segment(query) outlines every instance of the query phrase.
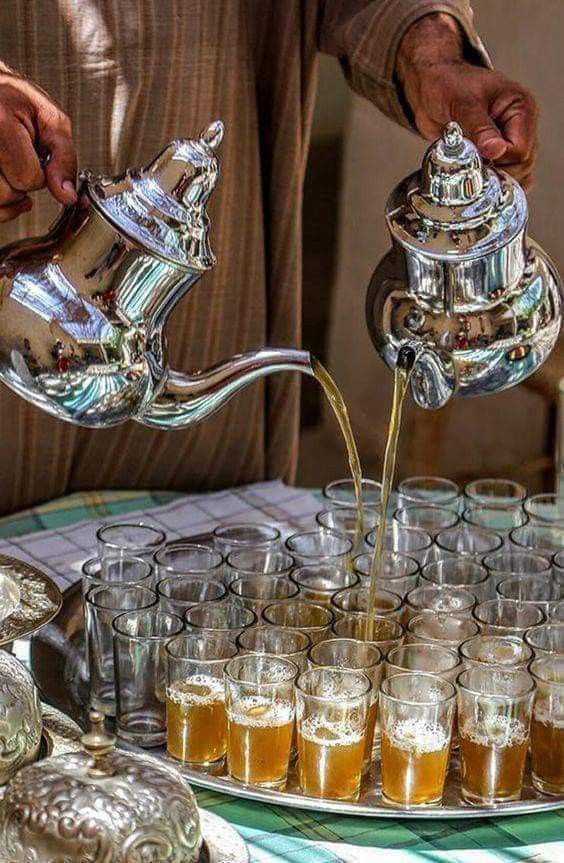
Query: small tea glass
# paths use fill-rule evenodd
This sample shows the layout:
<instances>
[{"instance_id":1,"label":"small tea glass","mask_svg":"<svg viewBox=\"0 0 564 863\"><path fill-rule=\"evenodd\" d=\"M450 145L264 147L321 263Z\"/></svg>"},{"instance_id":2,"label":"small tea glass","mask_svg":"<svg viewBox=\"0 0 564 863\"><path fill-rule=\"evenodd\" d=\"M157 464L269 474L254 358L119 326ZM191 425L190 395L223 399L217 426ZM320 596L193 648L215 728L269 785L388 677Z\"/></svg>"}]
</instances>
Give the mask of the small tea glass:
<instances>
[{"instance_id":1,"label":"small tea glass","mask_svg":"<svg viewBox=\"0 0 564 863\"><path fill-rule=\"evenodd\" d=\"M239 549L228 554L225 563L225 579L226 585L237 578L251 576L271 576L285 578L289 576L295 565L293 557L284 551L255 549Z\"/></svg>"},{"instance_id":2,"label":"small tea glass","mask_svg":"<svg viewBox=\"0 0 564 863\"><path fill-rule=\"evenodd\" d=\"M264 609L270 604L278 600L292 599L300 593L298 586L286 578L272 577L261 575L237 577L229 586L229 594L232 601L238 603L254 612L258 620Z\"/></svg>"},{"instance_id":3,"label":"small tea glass","mask_svg":"<svg viewBox=\"0 0 564 863\"><path fill-rule=\"evenodd\" d=\"M326 564L299 566L292 572L290 579L296 586L296 592L300 592L300 598L319 604L330 606L332 596L338 591L358 585L360 581L359 575L349 570Z\"/></svg>"},{"instance_id":4,"label":"small tea glass","mask_svg":"<svg viewBox=\"0 0 564 863\"><path fill-rule=\"evenodd\" d=\"M359 613L367 613L370 593L369 587L361 586L339 591L332 596L331 606L336 615L353 616ZM391 591L382 589L376 591L374 609L376 614L382 616L390 615L397 618L401 615L403 602L402 597Z\"/></svg>"},{"instance_id":5,"label":"small tea glass","mask_svg":"<svg viewBox=\"0 0 564 863\"><path fill-rule=\"evenodd\" d=\"M393 520L386 526L383 546L386 551L392 551L405 554L415 559L422 565L427 562L433 546L433 538L428 532L420 528L402 526ZM366 543L372 550L376 544L376 530L371 530L366 535Z\"/></svg>"},{"instance_id":6,"label":"small tea glass","mask_svg":"<svg viewBox=\"0 0 564 863\"><path fill-rule=\"evenodd\" d=\"M465 556L450 556L441 560L429 563L422 568L422 584L431 584L462 588L471 593L479 601L483 601L493 596L487 569L476 561Z\"/></svg>"},{"instance_id":7,"label":"small tea glass","mask_svg":"<svg viewBox=\"0 0 564 863\"><path fill-rule=\"evenodd\" d=\"M363 671L329 667L315 667L300 675L296 682L296 711L298 750L298 773L301 790L306 796L338 800L357 800L359 795L365 747L366 731L373 682Z\"/></svg>"},{"instance_id":8,"label":"small tea glass","mask_svg":"<svg viewBox=\"0 0 564 863\"><path fill-rule=\"evenodd\" d=\"M216 602L224 600L227 594L226 588L221 582L211 578L188 575L173 575L161 579L158 583L156 588L161 609L182 617L187 609L198 604L210 602Z\"/></svg>"},{"instance_id":9,"label":"small tea glass","mask_svg":"<svg viewBox=\"0 0 564 863\"><path fill-rule=\"evenodd\" d=\"M226 637L234 643L241 631L256 624L257 618L251 610L233 602L223 601L224 602L204 603L193 606L186 611L184 617L186 627L189 632L213 634Z\"/></svg>"},{"instance_id":10,"label":"small tea glass","mask_svg":"<svg viewBox=\"0 0 564 863\"><path fill-rule=\"evenodd\" d=\"M153 569L149 561L139 558L125 556L104 561L97 557L87 560L82 566L82 593L84 598L91 587L111 584L132 585L153 588Z\"/></svg>"},{"instance_id":11,"label":"small tea glass","mask_svg":"<svg viewBox=\"0 0 564 863\"><path fill-rule=\"evenodd\" d=\"M557 525L552 525L528 522L530 523L510 531L509 538L510 542L515 548L530 551L550 559L553 555L561 551L564 547L564 528Z\"/></svg>"},{"instance_id":12,"label":"small tea glass","mask_svg":"<svg viewBox=\"0 0 564 863\"><path fill-rule=\"evenodd\" d=\"M555 554L552 559L552 568L555 581L564 592L564 548L563 550Z\"/></svg>"},{"instance_id":13,"label":"small tea glass","mask_svg":"<svg viewBox=\"0 0 564 863\"><path fill-rule=\"evenodd\" d=\"M323 490L323 495L332 505L347 506L356 506L356 498L354 484L351 478L335 480L326 485ZM381 499L381 483L372 479L362 478L361 482L362 500L363 506L379 506Z\"/></svg>"},{"instance_id":14,"label":"small tea glass","mask_svg":"<svg viewBox=\"0 0 564 863\"><path fill-rule=\"evenodd\" d=\"M463 523L458 526L438 533L435 539L438 559L454 555L470 557L480 562L485 555L489 555L501 549L503 545L503 538L492 531Z\"/></svg>"},{"instance_id":15,"label":"small tea glass","mask_svg":"<svg viewBox=\"0 0 564 863\"><path fill-rule=\"evenodd\" d=\"M157 576L159 580L169 576L182 576L186 575L199 576L208 576L220 581L222 572L223 560L222 555L208 546L192 543L180 543L168 544L157 551L154 556Z\"/></svg>"},{"instance_id":16,"label":"small tea glass","mask_svg":"<svg viewBox=\"0 0 564 863\"><path fill-rule=\"evenodd\" d=\"M564 622L549 622L538 626L534 627L526 632L524 637L525 642L534 653L536 657L539 657L550 654L564 655Z\"/></svg>"},{"instance_id":17,"label":"small tea glass","mask_svg":"<svg viewBox=\"0 0 564 863\"><path fill-rule=\"evenodd\" d=\"M462 642L478 634L479 628L475 620L469 617L458 617L451 615L437 614L425 612L411 618L407 624L406 643L419 643L440 644L457 650Z\"/></svg>"},{"instance_id":18,"label":"small tea glass","mask_svg":"<svg viewBox=\"0 0 564 863\"><path fill-rule=\"evenodd\" d=\"M157 596L153 590L137 585L107 583L89 588L85 598L85 635L90 687L90 707L108 716L114 716L116 712L116 688L114 666L114 649L112 624L115 618L123 612L135 609L148 609L157 605Z\"/></svg>"},{"instance_id":19,"label":"small tea glass","mask_svg":"<svg viewBox=\"0 0 564 863\"><path fill-rule=\"evenodd\" d=\"M489 665L479 666L475 665L464 670L458 677L458 720L462 783L462 796L467 803L480 806L496 804L521 798L525 761L529 744L529 730L534 689L534 683L527 670L502 668Z\"/></svg>"},{"instance_id":20,"label":"small tea glass","mask_svg":"<svg viewBox=\"0 0 564 863\"><path fill-rule=\"evenodd\" d=\"M382 798L385 803L398 807L412 807L424 805L438 805L442 799L449 761L456 696L456 690L450 682L436 675L417 672L397 674L386 678L382 683L380 695Z\"/></svg>"},{"instance_id":21,"label":"small tea glass","mask_svg":"<svg viewBox=\"0 0 564 863\"><path fill-rule=\"evenodd\" d=\"M415 616L423 612L430 612L444 615L465 616L470 616L476 603L475 595L464 588L446 585L425 584L409 592L404 600L408 616Z\"/></svg>"},{"instance_id":22,"label":"small tea glass","mask_svg":"<svg viewBox=\"0 0 564 863\"><path fill-rule=\"evenodd\" d=\"M503 508L523 505L527 494L526 488L520 484L511 480L500 478L485 478L469 482L464 489L464 494L469 504L476 504L491 507Z\"/></svg>"},{"instance_id":23,"label":"small tea glass","mask_svg":"<svg viewBox=\"0 0 564 863\"><path fill-rule=\"evenodd\" d=\"M499 582L496 588L497 594L504 599L514 599L525 605L532 604L537 606L543 611L545 618L549 618L555 605L562 597L559 585L551 578L544 575L518 575L510 577Z\"/></svg>"},{"instance_id":24,"label":"small tea glass","mask_svg":"<svg viewBox=\"0 0 564 863\"><path fill-rule=\"evenodd\" d=\"M530 672L534 680L536 687L531 726L531 770L533 786L543 794L558 796L564 794L564 655L548 655L536 659L531 663Z\"/></svg>"},{"instance_id":25,"label":"small tea glass","mask_svg":"<svg viewBox=\"0 0 564 863\"><path fill-rule=\"evenodd\" d=\"M368 710L363 761L363 773L369 769L372 759L372 754L375 741L375 731L377 719L378 695L383 669L382 661L383 657L378 647L371 642L346 638L331 638L312 646L308 655L309 662L311 667L329 667L360 670L368 676L372 683L371 696Z\"/></svg>"},{"instance_id":26,"label":"small tea glass","mask_svg":"<svg viewBox=\"0 0 564 863\"><path fill-rule=\"evenodd\" d=\"M473 611L474 618L479 625L482 634L487 635L513 636L523 638L526 630L541 624L545 621L545 616L541 609L535 604L525 604L513 599L503 599L498 597L478 604Z\"/></svg>"},{"instance_id":27,"label":"small tea glass","mask_svg":"<svg viewBox=\"0 0 564 863\"><path fill-rule=\"evenodd\" d=\"M547 493L537 494L527 498L524 503L524 508L532 524L537 524L564 528L564 493L560 492L556 493Z\"/></svg>"},{"instance_id":28,"label":"small tea glass","mask_svg":"<svg viewBox=\"0 0 564 863\"><path fill-rule=\"evenodd\" d=\"M286 785L294 726L294 684L298 671L293 662L266 654L248 654L235 657L227 663L224 674L225 680L228 729L227 763L230 776L241 783L267 788L281 789Z\"/></svg>"},{"instance_id":29,"label":"small tea glass","mask_svg":"<svg viewBox=\"0 0 564 863\"><path fill-rule=\"evenodd\" d=\"M384 589L398 594L403 598L407 593L415 588L419 580L420 568L417 560L399 552L383 551L380 570L378 576L378 583ZM370 580L373 557L372 553L365 553L353 558L353 568L363 586L367 586Z\"/></svg>"},{"instance_id":30,"label":"small tea glass","mask_svg":"<svg viewBox=\"0 0 564 863\"><path fill-rule=\"evenodd\" d=\"M533 651L521 638L513 636L485 635L477 635L460 644L459 651L464 668L487 665L505 668L521 668L526 669L533 656Z\"/></svg>"},{"instance_id":31,"label":"small tea glass","mask_svg":"<svg viewBox=\"0 0 564 863\"><path fill-rule=\"evenodd\" d=\"M461 493L460 487L452 480L440 477L428 476L417 476L404 479L398 484L398 506L402 508L414 504L430 504L449 507L458 510L460 501Z\"/></svg>"},{"instance_id":32,"label":"small tea glass","mask_svg":"<svg viewBox=\"0 0 564 863\"><path fill-rule=\"evenodd\" d=\"M411 643L395 647L388 652L384 666L385 677L411 672L434 674L454 684L459 673L462 669L461 661L457 652L453 649L440 644L418 643Z\"/></svg>"},{"instance_id":33,"label":"small tea glass","mask_svg":"<svg viewBox=\"0 0 564 863\"><path fill-rule=\"evenodd\" d=\"M512 530L525 525L528 521L528 517L521 506L509 508L501 508L493 506L486 506L482 504L476 504L470 506L465 509L462 515L463 522L472 526L489 530L503 537L507 537Z\"/></svg>"},{"instance_id":34,"label":"small tea glass","mask_svg":"<svg viewBox=\"0 0 564 863\"><path fill-rule=\"evenodd\" d=\"M142 610L128 611L117 616L113 621L116 692L116 725L118 737L144 748L159 746L166 742L166 706L167 672L166 644L183 630L183 622L178 616L152 608Z\"/></svg>"},{"instance_id":35,"label":"small tea glass","mask_svg":"<svg viewBox=\"0 0 564 863\"><path fill-rule=\"evenodd\" d=\"M155 527L141 523L118 522L102 525L96 531L98 555L102 561L123 557L139 557L152 562L153 554L166 543L166 536L163 531Z\"/></svg>"},{"instance_id":36,"label":"small tea glass","mask_svg":"<svg viewBox=\"0 0 564 863\"><path fill-rule=\"evenodd\" d=\"M334 615L331 609L319 604L300 599L290 599L272 603L263 610L262 617L265 624L296 629L307 634L312 642L316 643L328 637L334 619Z\"/></svg>"},{"instance_id":37,"label":"small tea glass","mask_svg":"<svg viewBox=\"0 0 564 863\"><path fill-rule=\"evenodd\" d=\"M336 532L348 537L353 544L353 552L360 553L364 548L364 536L357 537L358 517L358 511L356 507L350 507L335 505L330 509L323 510L317 514L316 521L320 528ZM381 517L379 507L373 506L363 506L363 524L364 532L374 529L378 524Z\"/></svg>"},{"instance_id":38,"label":"small tea glass","mask_svg":"<svg viewBox=\"0 0 564 863\"><path fill-rule=\"evenodd\" d=\"M280 549L281 534L278 529L268 524L246 523L235 523L237 524L219 525L213 530L213 540L214 548L226 559L229 554L239 549L259 549L263 551L276 551Z\"/></svg>"},{"instance_id":39,"label":"small tea glass","mask_svg":"<svg viewBox=\"0 0 564 863\"><path fill-rule=\"evenodd\" d=\"M459 514L455 508L441 507L429 504L418 504L396 509L393 519L402 527L409 527L423 529L433 537L442 531L455 527L459 522Z\"/></svg>"},{"instance_id":40,"label":"small tea glass","mask_svg":"<svg viewBox=\"0 0 564 863\"><path fill-rule=\"evenodd\" d=\"M167 672L166 708L167 728L167 752L173 758L208 772L213 772L224 763L227 747L227 719L225 707L225 689L223 675L225 664L238 653L236 646L225 637L202 634L184 633L174 637L166 644Z\"/></svg>"},{"instance_id":41,"label":"small tea glass","mask_svg":"<svg viewBox=\"0 0 564 863\"><path fill-rule=\"evenodd\" d=\"M388 651L402 643L405 633L404 626L394 617L373 615L371 637L366 643L374 644L380 651L384 659L387 655ZM352 639L360 641L366 641L368 622L368 615L364 613L358 613L354 615L339 618L333 623L332 632L337 638Z\"/></svg>"},{"instance_id":42,"label":"small tea glass","mask_svg":"<svg viewBox=\"0 0 564 863\"><path fill-rule=\"evenodd\" d=\"M347 536L329 530L319 529L292 534L286 541L286 548L299 566L323 563L332 565L344 569L350 561L353 547L353 543Z\"/></svg>"},{"instance_id":43,"label":"small tea glass","mask_svg":"<svg viewBox=\"0 0 564 863\"><path fill-rule=\"evenodd\" d=\"M493 592L503 579L516 575L545 574L550 576L550 563L548 558L530 551L519 550L513 547L508 547L491 554L486 555L483 559L483 564L488 571Z\"/></svg>"},{"instance_id":44,"label":"small tea glass","mask_svg":"<svg viewBox=\"0 0 564 863\"><path fill-rule=\"evenodd\" d=\"M236 644L240 654L269 654L292 661L297 667L300 672L306 671L308 667L307 654L312 643L310 638L305 632L295 629L271 625L263 625L244 630L237 638Z\"/></svg>"}]
</instances>

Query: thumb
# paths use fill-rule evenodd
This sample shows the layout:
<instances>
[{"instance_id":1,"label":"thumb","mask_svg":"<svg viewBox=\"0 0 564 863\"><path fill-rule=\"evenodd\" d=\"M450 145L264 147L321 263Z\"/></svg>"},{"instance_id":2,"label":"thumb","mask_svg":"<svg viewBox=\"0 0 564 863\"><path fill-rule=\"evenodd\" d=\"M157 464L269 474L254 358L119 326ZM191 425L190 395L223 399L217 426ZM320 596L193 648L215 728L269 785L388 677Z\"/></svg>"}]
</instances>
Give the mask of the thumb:
<instances>
[{"instance_id":1,"label":"thumb","mask_svg":"<svg viewBox=\"0 0 564 863\"><path fill-rule=\"evenodd\" d=\"M484 106L478 104L466 105L460 107L454 118L461 126L464 132L476 145L484 158L495 161L501 158L505 153L509 145Z\"/></svg>"},{"instance_id":2,"label":"thumb","mask_svg":"<svg viewBox=\"0 0 564 863\"><path fill-rule=\"evenodd\" d=\"M77 201L76 186L77 158L70 130L66 122L57 121L41 126L39 138L42 147L48 151L50 157L45 169L45 175L48 188L55 199L63 204L71 204Z\"/></svg>"}]
</instances>

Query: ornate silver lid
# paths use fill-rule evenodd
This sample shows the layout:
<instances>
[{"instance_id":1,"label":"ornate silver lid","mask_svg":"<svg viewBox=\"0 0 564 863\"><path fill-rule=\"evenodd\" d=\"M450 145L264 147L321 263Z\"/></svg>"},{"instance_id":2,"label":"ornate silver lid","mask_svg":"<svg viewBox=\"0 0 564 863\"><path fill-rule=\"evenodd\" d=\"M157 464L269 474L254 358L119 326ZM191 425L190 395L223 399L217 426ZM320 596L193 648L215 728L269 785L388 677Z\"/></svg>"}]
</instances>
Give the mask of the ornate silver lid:
<instances>
[{"instance_id":1,"label":"ornate silver lid","mask_svg":"<svg viewBox=\"0 0 564 863\"><path fill-rule=\"evenodd\" d=\"M114 751L115 737L104 732L102 715L91 713L91 731L82 737L84 752L67 754L46 759L19 771L7 786L0 810L0 859L16 863L56 863L79 860L83 863L139 863L150 860L156 863L196 863L202 845L199 816L194 795L178 772L149 756Z\"/></svg>"},{"instance_id":2,"label":"ornate silver lid","mask_svg":"<svg viewBox=\"0 0 564 863\"><path fill-rule=\"evenodd\" d=\"M0 649L0 785L4 785L19 769L35 760L38 754L41 740L42 722L41 707L36 686L30 673L14 656Z\"/></svg>"},{"instance_id":3,"label":"ornate silver lid","mask_svg":"<svg viewBox=\"0 0 564 863\"><path fill-rule=\"evenodd\" d=\"M392 192L387 205L386 216L392 236L406 248L436 259L454 260L466 260L489 255L509 242L526 228L528 210L525 195L520 186L508 174L485 167L475 145L464 137L458 123L452 122L445 127L442 136L428 148L420 171L407 178Z\"/></svg>"},{"instance_id":4,"label":"ornate silver lid","mask_svg":"<svg viewBox=\"0 0 564 863\"><path fill-rule=\"evenodd\" d=\"M219 174L219 165L215 153L223 138L224 128L220 121L216 121L203 131L198 139L178 139L170 143L144 168L126 170L124 174L115 178L99 177L85 171L86 190L93 203L118 230L139 245L148 249L152 254L180 267L200 271L210 269L216 262L209 244L209 223L205 208L208 199L215 187Z\"/></svg>"}]
</instances>

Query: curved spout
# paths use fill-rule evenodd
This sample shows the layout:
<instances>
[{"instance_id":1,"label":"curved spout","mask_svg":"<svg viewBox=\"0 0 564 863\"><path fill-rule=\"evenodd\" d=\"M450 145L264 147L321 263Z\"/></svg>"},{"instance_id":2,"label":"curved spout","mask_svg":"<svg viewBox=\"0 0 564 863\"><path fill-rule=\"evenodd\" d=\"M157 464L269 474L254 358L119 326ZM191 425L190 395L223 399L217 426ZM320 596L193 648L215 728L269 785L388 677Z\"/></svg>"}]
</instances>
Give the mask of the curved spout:
<instances>
[{"instance_id":1,"label":"curved spout","mask_svg":"<svg viewBox=\"0 0 564 863\"><path fill-rule=\"evenodd\" d=\"M189 375L173 371L169 374L164 390L143 413L134 418L139 422L148 426L167 429L182 428L212 415L243 388L259 378L269 374L286 371L298 371L313 376L312 357L309 352L282 348L266 348L235 356L206 370Z\"/></svg>"}]
</instances>

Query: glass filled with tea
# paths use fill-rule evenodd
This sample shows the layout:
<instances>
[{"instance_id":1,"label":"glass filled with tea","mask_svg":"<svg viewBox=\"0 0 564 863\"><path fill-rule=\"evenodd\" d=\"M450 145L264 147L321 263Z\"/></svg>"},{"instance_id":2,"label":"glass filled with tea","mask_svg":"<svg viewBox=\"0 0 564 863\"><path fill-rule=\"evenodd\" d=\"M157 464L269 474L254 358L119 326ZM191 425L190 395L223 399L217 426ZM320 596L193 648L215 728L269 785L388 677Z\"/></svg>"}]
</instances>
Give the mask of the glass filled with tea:
<instances>
[{"instance_id":1,"label":"glass filled with tea","mask_svg":"<svg viewBox=\"0 0 564 863\"><path fill-rule=\"evenodd\" d=\"M284 627L299 630L307 634L313 643L320 641L327 637L330 631L334 618L332 610L322 605L297 598L275 602L266 607L262 613L262 620L268 625Z\"/></svg>"},{"instance_id":2,"label":"glass filled with tea","mask_svg":"<svg viewBox=\"0 0 564 863\"><path fill-rule=\"evenodd\" d=\"M534 689L533 679L526 670L487 665L483 666L472 665L458 676L458 715L462 786L462 795L466 802L475 805L492 805L520 798L526 757L529 744L529 730Z\"/></svg>"},{"instance_id":3,"label":"glass filled with tea","mask_svg":"<svg viewBox=\"0 0 564 863\"><path fill-rule=\"evenodd\" d=\"M536 685L535 696L531 726L531 763L532 781L535 788L544 794L553 795L564 795L564 655L547 655L534 660L529 668Z\"/></svg>"},{"instance_id":4,"label":"glass filled with tea","mask_svg":"<svg viewBox=\"0 0 564 863\"><path fill-rule=\"evenodd\" d=\"M442 799L449 761L456 695L454 686L442 677L418 672L406 672L387 677L382 683L380 695L382 798L388 804L403 807L438 804Z\"/></svg>"},{"instance_id":5,"label":"glass filled with tea","mask_svg":"<svg viewBox=\"0 0 564 863\"><path fill-rule=\"evenodd\" d=\"M341 590L358 585L360 581L359 576L349 569L345 569L329 564L316 564L296 567L290 576L290 582L295 584L300 594L301 599L320 604L330 606L331 600L334 594Z\"/></svg>"}]
</instances>

